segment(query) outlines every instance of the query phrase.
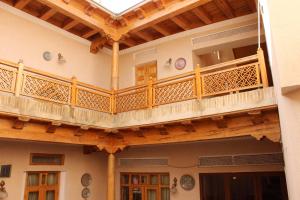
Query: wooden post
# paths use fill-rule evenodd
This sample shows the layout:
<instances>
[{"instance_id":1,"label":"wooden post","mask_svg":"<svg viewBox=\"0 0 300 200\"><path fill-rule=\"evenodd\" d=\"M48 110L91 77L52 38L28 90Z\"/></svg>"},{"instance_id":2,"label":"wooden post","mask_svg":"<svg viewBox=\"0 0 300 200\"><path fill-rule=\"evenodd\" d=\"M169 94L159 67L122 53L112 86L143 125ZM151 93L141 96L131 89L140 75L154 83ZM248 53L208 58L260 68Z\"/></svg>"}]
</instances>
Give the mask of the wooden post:
<instances>
[{"instance_id":1,"label":"wooden post","mask_svg":"<svg viewBox=\"0 0 300 200\"><path fill-rule=\"evenodd\" d=\"M119 66L119 42L115 41L113 43L112 61L112 73L111 77L112 75L111 82L111 89L116 90L118 89L118 82L119 74L118 76Z\"/></svg>"},{"instance_id":2,"label":"wooden post","mask_svg":"<svg viewBox=\"0 0 300 200\"><path fill-rule=\"evenodd\" d=\"M262 49L260 47L257 52L258 56L258 59L260 68L261 76L263 87L267 87L269 86L268 81L267 71L265 62L264 53Z\"/></svg>"},{"instance_id":3,"label":"wooden post","mask_svg":"<svg viewBox=\"0 0 300 200\"><path fill-rule=\"evenodd\" d=\"M148 108L152 108L153 106L153 80L151 76L148 82Z\"/></svg>"},{"instance_id":4,"label":"wooden post","mask_svg":"<svg viewBox=\"0 0 300 200\"><path fill-rule=\"evenodd\" d=\"M20 96L22 86L23 78L24 65L22 60L20 60L18 64L17 78L16 81L15 96Z\"/></svg>"},{"instance_id":5,"label":"wooden post","mask_svg":"<svg viewBox=\"0 0 300 200\"><path fill-rule=\"evenodd\" d=\"M111 114L115 114L116 112L116 92L117 91L113 90L112 91L110 102L110 108Z\"/></svg>"},{"instance_id":6,"label":"wooden post","mask_svg":"<svg viewBox=\"0 0 300 200\"><path fill-rule=\"evenodd\" d=\"M76 77L72 77L71 93L71 106L76 106L77 100L77 79Z\"/></svg>"},{"instance_id":7,"label":"wooden post","mask_svg":"<svg viewBox=\"0 0 300 200\"><path fill-rule=\"evenodd\" d=\"M196 91L197 99L199 99L199 101L202 97L201 90L201 71L200 66L198 63L195 69L195 73L196 85Z\"/></svg>"},{"instance_id":8,"label":"wooden post","mask_svg":"<svg viewBox=\"0 0 300 200\"><path fill-rule=\"evenodd\" d=\"M108 190L107 195L107 200L115 200L115 155L112 153L110 153L108 157L108 181L107 186Z\"/></svg>"}]
</instances>

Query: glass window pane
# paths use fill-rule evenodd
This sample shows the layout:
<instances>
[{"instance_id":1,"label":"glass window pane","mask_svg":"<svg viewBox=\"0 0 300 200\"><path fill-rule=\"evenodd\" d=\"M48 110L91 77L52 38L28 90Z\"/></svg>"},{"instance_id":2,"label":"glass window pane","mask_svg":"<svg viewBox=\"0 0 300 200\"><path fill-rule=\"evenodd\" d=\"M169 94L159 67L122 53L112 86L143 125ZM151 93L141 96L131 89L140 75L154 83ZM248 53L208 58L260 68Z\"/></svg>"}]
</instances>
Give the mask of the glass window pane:
<instances>
[{"instance_id":1,"label":"glass window pane","mask_svg":"<svg viewBox=\"0 0 300 200\"><path fill-rule=\"evenodd\" d=\"M132 184L136 185L139 184L139 176L137 175L132 175Z\"/></svg>"},{"instance_id":2,"label":"glass window pane","mask_svg":"<svg viewBox=\"0 0 300 200\"><path fill-rule=\"evenodd\" d=\"M170 200L170 193L169 188L161 188L161 200Z\"/></svg>"},{"instance_id":3,"label":"glass window pane","mask_svg":"<svg viewBox=\"0 0 300 200\"><path fill-rule=\"evenodd\" d=\"M129 175L125 174L127 175L122 175L121 178L121 183L124 184L129 184Z\"/></svg>"},{"instance_id":4,"label":"glass window pane","mask_svg":"<svg viewBox=\"0 0 300 200\"><path fill-rule=\"evenodd\" d=\"M31 173L33 174L28 174L27 185L30 186L38 186L39 184L39 174L37 173Z\"/></svg>"},{"instance_id":5,"label":"glass window pane","mask_svg":"<svg viewBox=\"0 0 300 200\"><path fill-rule=\"evenodd\" d=\"M156 175L151 175L150 178L150 183L151 185L155 185L158 184L158 176Z\"/></svg>"},{"instance_id":6,"label":"glass window pane","mask_svg":"<svg viewBox=\"0 0 300 200\"><path fill-rule=\"evenodd\" d=\"M47 185L56 185L57 183L57 173L49 173L47 176Z\"/></svg>"},{"instance_id":7,"label":"glass window pane","mask_svg":"<svg viewBox=\"0 0 300 200\"><path fill-rule=\"evenodd\" d=\"M254 183L253 176L246 175L244 176L232 176L230 180L231 194L231 200L254 200L255 198Z\"/></svg>"},{"instance_id":8,"label":"glass window pane","mask_svg":"<svg viewBox=\"0 0 300 200\"><path fill-rule=\"evenodd\" d=\"M157 194L157 190L153 189L147 189L147 200L156 200Z\"/></svg>"},{"instance_id":9,"label":"glass window pane","mask_svg":"<svg viewBox=\"0 0 300 200\"><path fill-rule=\"evenodd\" d=\"M140 188L134 188L132 194L133 192L133 200L142 200L142 192Z\"/></svg>"},{"instance_id":10,"label":"glass window pane","mask_svg":"<svg viewBox=\"0 0 300 200\"><path fill-rule=\"evenodd\" d=\"M129 187L122 187L121 190L121 200L129 200Z\"/></svg>"},{"instance_id":11,"label":"glass window pane","mask_svg":"<svg viewBox=\"0 0 300 200\"><path fill-rule=\"evenodd\" d=\"M141 184L147 184L147 176L146 175L142 175L141 178Z\"/></svg>"},{"instance_id":12,"label":"glass window pane","mask_svg":"<svg viewBox=\"0 0 300 200\"><path fill-rule=\"evenodd\" d=\"M225 200L224 179L223 175L201 175L201 187L203 194L203 200Z\"/></svg>"},{"instance_id":13,"label":"glass window pane","mask_svg":"<svg viewBox=\"0 0 300 200\"><path fill-rule=\"evenodd\" d=\"M29 192L28 199L29 200L38 200L39 198L39 192Z\"/></svg>"},{"instance_id":14,"label":"glass window pane","mask_svg":"<svg viewBox=\"0 0 300 200\"><path fill-rule=\"evenodd\" d=\"M46 194L46 200L55 200L55 191L47 191Z\"/></svg>"},{"instance_id":15,"label":"glass window pane","mask_svg":"<svg viewBox=\"0 0 300 200\"><path fill-rule=\"evenodd\" d=\"M164 185L169 185L169 175L161 175L161 184Z\"/></svg>"}]
</instances>

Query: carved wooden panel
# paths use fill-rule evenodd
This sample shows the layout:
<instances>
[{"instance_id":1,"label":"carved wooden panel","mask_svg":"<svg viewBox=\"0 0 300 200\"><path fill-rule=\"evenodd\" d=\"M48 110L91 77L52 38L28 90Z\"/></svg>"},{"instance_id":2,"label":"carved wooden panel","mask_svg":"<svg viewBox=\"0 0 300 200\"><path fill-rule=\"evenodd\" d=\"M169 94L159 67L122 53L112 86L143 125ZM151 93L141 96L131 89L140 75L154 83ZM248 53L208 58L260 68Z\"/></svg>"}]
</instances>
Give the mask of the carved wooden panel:
<instances>
[{"instance_id":1,"label":"carved wooden panel","mask_svg":"<svg viewBox=\"0 0 300 200\"><path fill-rule=\"evenodd\" d=\"M33 97L46 100L65 104L69 104L70 102L71 90L71 84L66 82L61 81L56 79L44 76L41 76L29 73L24 73L24 77L22 91L22 95Z\"/></svg>"},{"instance_id":2,"label":"carved wooden panel","mask_svg":"<svg viewBox=\"0 0 300 200\"><path fill-rule=\"evenodd\" d=\"M155 61L153 62L151 62L143 64L136 66L136 85L140 85L147 84L150 78L151 77L153 81L157 80L157 62Z\"/></svg>"},{"instance_id":3,"label":"carved wooden panel","mask_svg":"<svg viewBox=\"0 0 300 200\"><path fill-rule=\"evenodd\" d=\"M258 63L255 63L247 65L230 69L219 71L212 73L206 74L202 76L202 95L205 96L214 95L236 91L258 87L260 86L260 79L259 72Z\"/></svg>"},{"instance_id":4,"label":"carved wooden panel","mask_svg":"<svg viewBox=\"0 0 300 200\"><path fill-rule=\"evenodd\" d=\"M135 91L128 93L117 95L116 100L116 108L117 112L126 112L126 111L142 109L147 107L147 90L146 88L144 89L139 89Z\"/></svg>"},{"instance_id":5,"label":"carved wooden panel","mask_svg":"<svg viewBox=\"0 0 300 200\"><path fill-rule=\"evenodd\" d=\"M183 80L176 82L157 86L156 85L154 89L155 101L154 99L155 105L160 105L165 104L182 101L190 99L195 98L195 80L194 78L190 78L188 79Z\"/></svg>"},{"instance_id":6,"label":"carved wooden panel","mask_svg":"<svg viewBox=\"0 0 300 200\"><path fill-rule=\"evenodd\" d=\"M101 94L98 92L94 92L86 89L80 88L78 88L77 91L77 101L76 105L80 107L105 112L110 112L110 96L102 94Z\"/></svg>"},{"instance_id":7,"label":"carved wooden panel","mask_svg":"<svg viewBox=\"0 0 300 200\"><path fill-rule=\"evenodd\" d=\"M16 69L14 68L8 67L4 65L0 65L0 89L1 91L10 92L14 92L16 79Z\"/></svg>"}]
</instances>

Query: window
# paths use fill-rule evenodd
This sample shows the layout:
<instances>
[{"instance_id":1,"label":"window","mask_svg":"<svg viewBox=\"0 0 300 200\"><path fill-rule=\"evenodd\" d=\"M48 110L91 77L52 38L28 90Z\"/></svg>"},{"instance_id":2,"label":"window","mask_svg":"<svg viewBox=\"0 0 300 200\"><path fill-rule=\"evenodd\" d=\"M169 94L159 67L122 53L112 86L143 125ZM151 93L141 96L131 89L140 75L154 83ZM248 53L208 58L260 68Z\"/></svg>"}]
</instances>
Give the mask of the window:
<instances>
[{"instance_id":1,"label":"window","mask_svg":"<svg viewBox=\"0 0 300 200\"><path fill-rule=\"evenodd\" d=\"M11 173L11 165L3 165L1 166L0 164L0 177L3 178L1 177L5 178L3 177L7 178L10 177Z\"/></svg>"},{"instance_id":2,"label":"window","mask_svg":"<svg viewBox=\"0 0 300 200\"><path fill-rule=\"evenodd\" d=\"M169 174L165 173L121 173L121 200L170 200L170 196L169 185L170 185Z\"/></svg>"},{"instance_id":3,"label":"window","mask_svg":"<svg viewBox=\"0 0 300 200\"><path fill-rule=\"evenodd\" d=\"M30 156L30 164L33 165L63 165L64 163L64 155L62 154L46 154L36 153L32 153Z\"/></svg>"},{"instance_id":4,"label":"window","mask_svg":"<svg viewBox=\"0 0 300 200\"><path fill-rule=\"evenodd\" d=\"M155 61L151 62L142 64L136 66L136 85L140 85L147 84L151 77L153 81L156 81L157 79L157 62Z\"/></svg>"},{"instance_id":5,"label":"window","mask_svg":"<svg viewBox=\"0 0 300 200\"><path fill-rule=\"evenodd\" d=\"M201 200L254 200L258 199L269 200L288 200L287 196L285 178L283 173L237 173L235 174L200 174L200 178Z\"/></svg>"},{"instance_id":6,"label":"window","mask_svg":"<svg viewBox=\"0 0 300 200\"><path fill-rule=\"evenodd\" d=\"M25 200L58 200L59 182L59 172L28 172L27 174L25 190Z\"/></svg>"}]
</instances>

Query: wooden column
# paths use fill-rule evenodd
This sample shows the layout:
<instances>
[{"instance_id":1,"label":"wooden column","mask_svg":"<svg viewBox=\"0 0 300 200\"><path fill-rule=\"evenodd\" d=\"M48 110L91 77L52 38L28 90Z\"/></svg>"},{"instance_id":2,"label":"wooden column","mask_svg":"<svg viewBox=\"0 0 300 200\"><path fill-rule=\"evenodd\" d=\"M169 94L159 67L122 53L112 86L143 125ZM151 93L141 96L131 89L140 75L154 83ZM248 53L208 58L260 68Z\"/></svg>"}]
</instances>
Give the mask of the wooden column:
<instances>
[{"instance_id":1,"label":"wooden column","mask_svg":"<svg viewBox=\"0 0 300 200\"><path fill-rule=\"evenodd\" d=\"M116 90L117 90L119 86L118 83L119 74L118 76L119 70L119 42L115 41L113 42L112 57L112 73L111 77L112 75L111 84L111 89Z\"/></svg>"},{"instance_id":2,"label":"wooden column","mask_svg":"<svg viewBox=\"0 0 300 200\"><path fill-rule=\"evenodd\" d=\"M108 176L107 189L108 187L107 196L107 200L115 200L115 155L113 153L109 153L108 160Z\"/></svg>"},{"instance_id":3,"label":"wooden column","mask_svg":"<svg viewBox=\"0 0 300 200\"><path fill-rule=\"evenodd\" d=\"M267 87L269 86L268 81L267 71L265 62L264 53L262 49L260 47L257 52L258 56L259 66L260 66L261 76L263 87Z\"/></svg>"},{"instance_id":4,"label":"wooden column","mask_svg":"<svg viewBox=\"0 0 300 200\"><path fill-rule=\"evenodd\" d=\"M200 66L198 63L195 69L195 77L196 91L197 99L199 99L200 100L202 95L201 92L201 71Z\"/></svg>"},{"instance_id":5,"label":"wooden column","mask_svg":"<svg viewBox=\"0 0 300 200\"><path fill-rule=\"evenodd\" d=\"M148 108L152 108L153 106L153 98L154 100L153 95L153 81L151 76L148 82Z\"/></svg>"},{"instance_id":6,"label":"wooden column","mask_svg":"<svg viewBox=\"0 0 300 200\"><path fill-rule=\"evenodd\" d=\"M76 106L77 100L77 79L76 77L72 77L71 81L72 79L71 94L71 104L72 106Z\"/></svg>"}]
</instances>

